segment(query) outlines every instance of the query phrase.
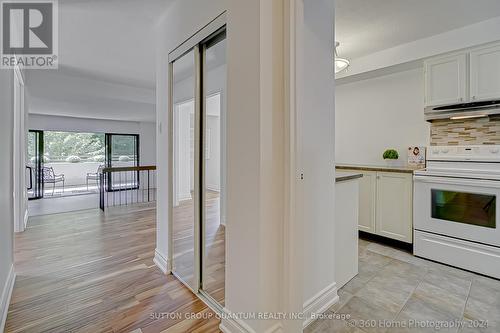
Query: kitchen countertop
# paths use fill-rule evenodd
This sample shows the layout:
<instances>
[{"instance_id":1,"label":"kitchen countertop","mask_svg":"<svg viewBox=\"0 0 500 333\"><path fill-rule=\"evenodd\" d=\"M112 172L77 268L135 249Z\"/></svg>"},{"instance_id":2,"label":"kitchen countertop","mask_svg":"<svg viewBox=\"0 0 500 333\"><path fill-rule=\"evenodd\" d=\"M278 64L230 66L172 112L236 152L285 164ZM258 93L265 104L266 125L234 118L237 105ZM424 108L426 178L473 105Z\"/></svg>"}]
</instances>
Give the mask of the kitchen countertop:
<instances>
[{"instance_id":1,"label":"kitchen countertop","mask_svg":"<svg viewBox=\"0 0 500 333\"><path fill-rule=\"evenodd\" d=\"M412 167L404 166L397 166L377 165L373 165L351 164L337 164L336 167L337 170L348 170L371 171L391 172L400 173L412 173L420 168L416 169Z\"/></svg>"},{"instance_id":2,"label":"kitchen countertop","mask_svg":"<svg viewBox=\"0 0 500 333\"><path fill-rule=\"evenodd\" d=\"M363 177L363 174L354 172L345 172L341 171L343 172L336 172L336 182L341 182L351 180L358 179Z\"/></svg>"}]
</instances>

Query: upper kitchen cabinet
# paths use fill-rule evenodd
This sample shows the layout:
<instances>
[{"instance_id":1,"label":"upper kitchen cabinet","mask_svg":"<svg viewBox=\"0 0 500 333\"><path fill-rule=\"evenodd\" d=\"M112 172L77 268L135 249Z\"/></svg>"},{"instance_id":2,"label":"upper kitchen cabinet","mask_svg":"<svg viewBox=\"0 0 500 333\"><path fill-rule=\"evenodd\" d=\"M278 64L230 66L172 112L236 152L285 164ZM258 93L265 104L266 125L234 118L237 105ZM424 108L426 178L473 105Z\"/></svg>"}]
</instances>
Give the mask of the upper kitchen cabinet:
<instances>
[{"instance_id":1,"label":"upper kitchen cabinet","mask_svg":"<svg viewBox=\"0 0 500 333\"><path fill-rule=\"evenodd\" d=\"M466 101L467 97L467 67L466 54L457 54L440 57L427 60L424 65L425 71L425 107L462 103Z\"/></svg>"},{"instance_id":2,"label":"upper kitchen cabinet","mask_svg":"<svg viewBox=\"0 0 500 333\"><path fill-rule=\"evenodd\" d=\"M472 102L477 101L500 99L500 44L477 48L470 52L470 94Z\"/></svg>"}]
</instances>

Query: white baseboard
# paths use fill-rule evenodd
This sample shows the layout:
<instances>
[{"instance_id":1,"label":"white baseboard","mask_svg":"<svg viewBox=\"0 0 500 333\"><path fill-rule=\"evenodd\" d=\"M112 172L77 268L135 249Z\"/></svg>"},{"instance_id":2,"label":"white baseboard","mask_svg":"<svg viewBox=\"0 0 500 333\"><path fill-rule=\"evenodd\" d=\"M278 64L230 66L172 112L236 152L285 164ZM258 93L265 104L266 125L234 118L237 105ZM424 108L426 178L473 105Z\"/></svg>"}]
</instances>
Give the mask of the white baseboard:
<instances>
[{"instance_id":1,"label":"white baseboard","mask_svg":"<svg viewBox=\"0 0 500 333\"><path fill-rule=\"evenodd\" d=\"M3 288L0 301L0 332L3 332L5 327L7 316L8 310L16 276L13 265L12 265Z\"/></svg>"},{"instance_id":2,"label":"white baseboard","mask_svg":"<svg viewBox=\"0 0 500 333\"><path fill-rule=\"evenodd\" d=\"M325 312L333 305L338 302L339 298L337 293L337 289L336 282L334 282L319 292L314 296L310 299L304 303L303 310L306 319L303 324L304 329L315 320L310 315L317 314L321 314Z\"/></svg>"},{"instance_id":3,"label":"white baseboard","mask_svg":"<svg viewBox=\"0 0 500 333\"><path fill-rule=\"evenodd\" d=\"M283 327L281 323L277 323L270 328L271 329L266 330L266 333L283 333Z\"/></svg>"},{"instance_id":4,"label":"white baseboard","mask_svg":"<svg viewBox=\"0 0 500 333\"><path fill-rule=\"evenodd\" d=\"M313 297L304 303L303 312L306 319L303 321L303 329L314 321L313 314L321 314L327 311L328 309L339 301L336 282L334 282L319 292ZM256 332L242 320L231 315L231 312L224 308L225 315L222 319L219 329L224 333L254 333ZM281 323L277 323L264 332L267 333L283 333L283 327Z\"/></svg>"},{"instance_id":5,"label":"white baseboard","mask_svg":"<svg viewBox=\"0 0 500 333\"><path fill-rule=\"evenodd\" d=\"M29 216L28 215L28 210L25 211L24 222L24 229L28 228L27 227L28 219Z\"/></svg>"},{"instance_id":6,"label":"white baseboard","mask_svg":"<svg viewBox=\"0 0 500 333\"><path fill-rule=\"evenodd\" d=\"M208 190L216 192L220 192L220 186L213 184L206 184L207 191Z\"/></svg>"},{"instance_id":7,"label":"white baseboard","mask_svg":"<svg viewBox=\"0 0 500 333\"><path fill-rule=\"evenodd\" d=\"M165 274L169 274L171 270L170 267L168 259L166 258L156 249L155 251L155 255L153 259L153 261L160 270Z\"/></svg>"},{"instance_id":8,"label":"white baseboard","mask_svg":"<svg viewBox=\"0 0 500 333\"><path fill-rule=\"evenodd\" d=\"M219 328L223 333L257 333L242 320L239 318L233 318L228 311L225 311L226 315L221 321Z\"/></svg>"},{"instance_id":9,"label":"white baseboard","mask_svg":"<svg viewBox=\"0 0 500 333\"><path fill-rule=\"evenodd\" d=\"M256 333L256 331L245 323L242 319L231 316L231 313L226 309L224 309L225 315L220 324L219 329L224 333ZM268 329L263 332L265 333L284 333L282 324L279 322L274 325Z\"/></svg>"}]
</instances>

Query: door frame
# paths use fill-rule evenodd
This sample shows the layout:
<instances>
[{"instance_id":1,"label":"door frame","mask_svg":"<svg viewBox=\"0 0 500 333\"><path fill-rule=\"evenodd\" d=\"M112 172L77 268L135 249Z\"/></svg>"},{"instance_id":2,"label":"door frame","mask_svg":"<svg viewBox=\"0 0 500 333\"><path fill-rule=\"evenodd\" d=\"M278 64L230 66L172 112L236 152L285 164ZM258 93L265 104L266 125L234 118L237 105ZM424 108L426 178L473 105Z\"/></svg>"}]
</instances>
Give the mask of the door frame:
<instances>
[{"instance_id":1,"label":"door frame","mask_svg":"<svg viewBox=\"0 0 500 333\"><path fill-rule=\"evenodd\" d=\"M116 133L105 133L105 163L106 167L111 168L112 166L112 136L130 136L135 138L136 162L136 167L140 166L140 134ZM112 177L108 177L107 191L112 192L124 190L134 190L140 187L139 175L140 171L137 171L137 186L130 187L126 188L114 189L113 186Z\"/></svg>"},{"instance_id":2,"label":"door frame","mask_svg":"<svg viewBox=\"0 0 500 333\"><path fill-rule=\"evenodd\" d=\"M203 152L202 148L204 143L201 117L205 106L202 101L204 93L203 88L202 62L203 56L203 45L225 31L227 26L226 13L224 12L172 51L168 56L168 124L168 152L169 156L168 169L168 238L168 260L170 264L170 270L175 277L200 297L216 311L221 312L223 308L201 289L202 254L201 250L203 245L202 228L202 216L203 212L202 205L202 171ZM174 62L193 50L195 61L195 83L194 87L195 105L195 145L194 204L195 208L194 215L194 271L195 278L194 285L189 284L176 274L173 249L173 202L175 197L174 192L174 163L173 159L174 149L174 118L175 104L173 99L174 91L174 86L173 68Z\"/></svg>"},{"instance_id":3,"label":"door frame","mask_svg":"<svg viewBox=\"0 0 500 333\"><path fill-rule=\"evenodd\" d=\"M38 195L32 198L28 198L28 200L38 200L44 198L44 184L42 172L43 168L44 158L44 130L28 130L28 136L30 132L31 133L36 133L38 137L36 148L38 151L39 160L36 165L37 169L37 176L35 181L37 182L37 186L39 193Z\"/></svg>"},{"instance_id":4,"label":"door frame","mask_svg":"<svg viewBox=\"0 0 500 333\"><path fill-rule=\"evenodd\" d=\"M25 170L26 158L25 154L26 146L25 115L25 82L20 68L16 66L13 71L13 93L14 97L13 110L13 168L13 200L14 222L14 233L23 232L26 226L28 217L27 204L28 201L25 177Z\"/></svg>"}]
</instances>

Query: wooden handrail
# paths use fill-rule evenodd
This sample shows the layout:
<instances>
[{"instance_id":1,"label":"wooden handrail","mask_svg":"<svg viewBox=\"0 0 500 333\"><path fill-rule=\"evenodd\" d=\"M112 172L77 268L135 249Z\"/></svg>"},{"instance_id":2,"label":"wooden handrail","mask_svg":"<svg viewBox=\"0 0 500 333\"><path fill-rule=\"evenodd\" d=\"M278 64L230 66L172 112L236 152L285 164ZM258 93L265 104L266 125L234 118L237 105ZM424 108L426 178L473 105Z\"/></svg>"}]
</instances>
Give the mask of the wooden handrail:
<instances>
[{"instance_id":1,"label":"wooden handrail","mask_svg":"<svg viewBox=\"0 0 500 333\"><path fill-rule=\"evenodd\" d=\"M155 166L140 166L138 167L110 167L104 168L102 169L102 173L125 172L128 171L150 171L155 170L158 168Z\"/></svg>"}]
</instances>

